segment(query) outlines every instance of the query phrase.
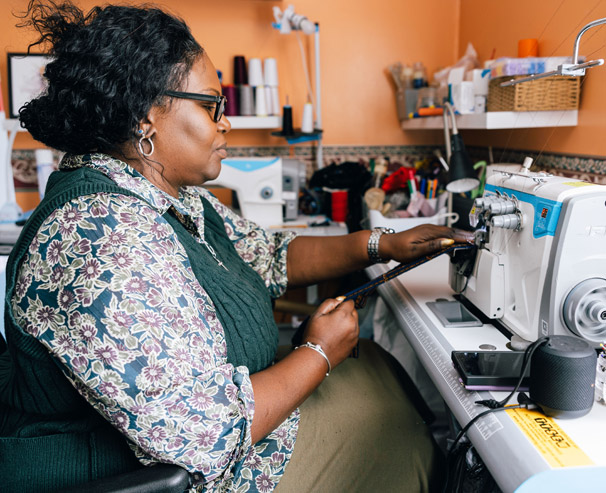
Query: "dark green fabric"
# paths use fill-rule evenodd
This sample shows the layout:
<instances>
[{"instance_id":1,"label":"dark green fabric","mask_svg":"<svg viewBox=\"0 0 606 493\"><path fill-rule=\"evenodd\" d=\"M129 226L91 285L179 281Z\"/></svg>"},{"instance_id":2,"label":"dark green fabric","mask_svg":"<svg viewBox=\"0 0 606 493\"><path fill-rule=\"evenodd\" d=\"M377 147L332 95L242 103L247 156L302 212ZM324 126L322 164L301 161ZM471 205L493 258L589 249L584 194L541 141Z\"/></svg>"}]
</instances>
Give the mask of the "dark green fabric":
<instances>
[{"instance_id":1,"label":"dark green fabric","mask_svg":"<svg viewBox=\"0 0 606 493\"><path fill-rule=\"evenodd\" d=\"M59 491L64 487L142 467L128 446L124 437L103 419L77 392L64 376L58 364L39 341L19 328L13 317L10 300L14 291L19 267L40 226L52 211L78 196L106 192L137 196L119 187L102 173L86 168L56 172L50 176L44 200L29 219L9 258L6 271L7 285L5 304L5 329L8 348L0 354L0 475L3 491ZM246 365L253 372L268 366L273 359L277 345L277 331L271 309L271 300L262 280L239 256L226 234L222 220L209 203L205 202L205 238L214 248L230 271L220 268L206 248L195 241L190 233L170 212L163 216L172 225L186 249L196 277L215 303L219 320L225 328L228 360L235 365Z\"/></svg>"},{"instance_id":2,"label":"dark green fabric","mask_svg":"<svg viewBox=\"0 0 606 493\"><path fill-rule=\"evenodd\" d=\"M213 302L219 319L225 331L228 361L236 366L243 365L249 368L251 374L263 369L270 365L274 358L278 347L278 331L273 315L271 299L261 277L249 266L240 257L226 233L223 221L206 199L202 199L204 204L205 218L205 240L214 248L218 259L226 265L228 270L220 266L206 247L195 240L173 214L168 213L164 216L175 230L189 257L194 274Z\"/></svg>"}]
</instances>

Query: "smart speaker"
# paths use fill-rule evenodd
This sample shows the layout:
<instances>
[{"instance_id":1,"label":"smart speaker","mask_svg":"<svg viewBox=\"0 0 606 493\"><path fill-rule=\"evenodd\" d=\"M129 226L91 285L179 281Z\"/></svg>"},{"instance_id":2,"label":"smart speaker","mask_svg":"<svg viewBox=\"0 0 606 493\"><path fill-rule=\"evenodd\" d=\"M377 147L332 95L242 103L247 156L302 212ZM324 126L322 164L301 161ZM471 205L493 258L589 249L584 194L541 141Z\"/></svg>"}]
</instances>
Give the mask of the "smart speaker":
<instances>
[{"instance_id":1,"label":"smart speaker","mask_svg":"<svg viewBox=\"0 0 606 493\"><path fill-rule=\"evenodd\" d=\"M531 360L530 383L529 390L530 398L543 409L544 414L551 417L567 419L582 417L591 410L594 400L594 391L597 357L595 350L585 340L571 336L550 336L548 341L536 349Z\"/></svg>"}]
</instances>

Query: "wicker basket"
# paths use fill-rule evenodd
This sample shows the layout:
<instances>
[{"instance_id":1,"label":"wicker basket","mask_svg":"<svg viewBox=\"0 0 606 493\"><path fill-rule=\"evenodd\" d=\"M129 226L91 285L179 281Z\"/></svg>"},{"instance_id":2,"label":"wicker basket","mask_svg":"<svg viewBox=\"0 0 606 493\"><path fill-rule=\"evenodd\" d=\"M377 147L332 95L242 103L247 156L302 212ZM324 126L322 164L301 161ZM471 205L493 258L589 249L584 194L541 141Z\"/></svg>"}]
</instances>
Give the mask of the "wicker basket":
<instances>
[{"instance_id":1,"label":"wicker basket","mask_svg":"<svg viewBox=\"0 0 606 493\"><path fill-rule=\"evenodd\" d=\"M508 80L521 78L526 76L509 76L492 79L489 84L489 91L487 101L487 111L538 111L561 110L574 110L579 108L579 102L581 77L563 76L554 76L505 87L500 87L501 83Z\"/></svg>"}]
</instances>

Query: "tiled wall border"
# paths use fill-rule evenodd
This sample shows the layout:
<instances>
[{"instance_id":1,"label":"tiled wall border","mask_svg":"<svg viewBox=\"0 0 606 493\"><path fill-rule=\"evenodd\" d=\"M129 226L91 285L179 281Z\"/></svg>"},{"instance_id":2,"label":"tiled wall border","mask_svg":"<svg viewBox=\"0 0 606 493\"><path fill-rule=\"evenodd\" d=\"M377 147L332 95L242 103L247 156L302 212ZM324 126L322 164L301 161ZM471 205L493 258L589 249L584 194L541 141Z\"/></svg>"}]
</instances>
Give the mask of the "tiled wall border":
<instances>
[{"instance_id":1,"label":"tiled wall border","mask_svg":"<svg viewBox=\"0 0 606 493\"><path fill-rule=\"evenodd\" d=\"M495 162L522 163L526 156L533 157L535 166L548 171L596 183L606 184L606 157L549 153L512 149L492 149L492 155ZM325 166L349 161L367 163L372 158L387 158L390 162L411 166L416 161L432 156L436 146L410 146L323 146L323 162ZM297 158L307 164L308 176L316 169L316 145L299 145L297 146L255 147L230 147L229 152L231 157L276 156ZM15 150L13 154L12 163L18 189L24 190L37 188L34 150ZM489 162L489 149L482 147L467 147L473 161L485 160ZM60 154L55 152L55 159L59 158Z\"/></svg>"}]
</instances>

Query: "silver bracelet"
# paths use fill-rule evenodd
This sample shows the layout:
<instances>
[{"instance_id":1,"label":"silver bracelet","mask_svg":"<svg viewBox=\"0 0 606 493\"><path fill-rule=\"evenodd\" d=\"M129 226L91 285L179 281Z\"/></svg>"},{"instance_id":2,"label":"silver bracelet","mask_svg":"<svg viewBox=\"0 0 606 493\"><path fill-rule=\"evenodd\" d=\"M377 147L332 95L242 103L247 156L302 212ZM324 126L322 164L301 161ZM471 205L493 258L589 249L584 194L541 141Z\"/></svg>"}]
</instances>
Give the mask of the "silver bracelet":
<instances>
[{"instance_id":1,"label":"silver bracelet","mask_svg":"<svg viewBox=\"0 0 606 493\"><path fill-rule=\"evenodd\" d=\"M314 344L310 342L306 342L306 343L301 345L294 348L294 350L296 350L303 347L307 347L314 350L315 351L321 355L326 361L328 369L326 376L330 376L329 375L331 371L331 365L329 360L327 356L320 345L318 344Z\"/></svg>"},{"instance_id":2,"label":"silver bracelet","mask_svg":"<svg viewBox=\"0 0 606 493\"><path fill-rule=\"evenodd\" d=\"M373 264L380 263L384 263L388 261L380 257L378 250L379 246L379 240L383 234L392 234L396 232L391 228L381 227L377 227L372 230L368 241L367 248L368 255L370 260Z\"/></svg>"}]
</instances>

